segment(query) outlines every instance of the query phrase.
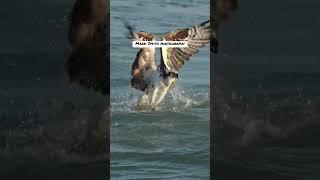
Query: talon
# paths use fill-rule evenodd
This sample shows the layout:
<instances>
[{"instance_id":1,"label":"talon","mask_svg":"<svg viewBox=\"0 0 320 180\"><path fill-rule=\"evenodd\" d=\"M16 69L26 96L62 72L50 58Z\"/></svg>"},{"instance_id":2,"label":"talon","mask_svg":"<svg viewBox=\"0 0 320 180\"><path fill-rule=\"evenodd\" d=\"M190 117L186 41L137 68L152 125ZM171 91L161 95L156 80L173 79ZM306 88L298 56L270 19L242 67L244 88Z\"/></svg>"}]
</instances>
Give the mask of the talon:
<instances>
[{"instance_id":1,"label":"talon","mask_svg":"<svg viewBox=\"0 0 320 180\"><path fill-rule=\"evenodd\" d=\"M178 74L174 72L169 72L168 75L174 78L178 78Z\"/></svg>"}]
</instances>

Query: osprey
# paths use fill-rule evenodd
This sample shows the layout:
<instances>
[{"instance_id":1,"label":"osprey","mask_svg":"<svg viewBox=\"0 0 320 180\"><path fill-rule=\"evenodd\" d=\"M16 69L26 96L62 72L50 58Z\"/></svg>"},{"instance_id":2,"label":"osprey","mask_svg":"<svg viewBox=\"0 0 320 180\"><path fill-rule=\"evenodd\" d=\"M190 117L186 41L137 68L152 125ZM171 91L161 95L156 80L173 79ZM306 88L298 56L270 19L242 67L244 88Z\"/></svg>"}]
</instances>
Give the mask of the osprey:
<instances>
[{"instance_id":1,"label":"osprey","mask_svg":"<svg viewBox=\"0 0 320 180\"><path fill-rule=\"evenodd\" d=\"M140 100L139 105L147 106L147 109L154 109L163 99L169 90L170 91L174 86L175 82L178 77L178 73L182 66L188 61L190 57L197 53L201 47L203 47L211 41L213 45L215 54L217 51L217 42L215 32L210 30L210 20L197 25L190 28L178 29L174 31L165 33L160 40L165 41L188 41L188 47L161 47L160 50L161 54L160 63L157 67L155 59L156 48L152 47L148 47L140 48L132 65L131 72L132 77L131 82L132 87L140 91L144 92L144 94ZM134 41L154 41L157 39L155 35L151 33L143 31L138 32L134 32L132 27L126 23L126 28L129 30L130 34L128 38Z\"/></svg>"}]
</instances>

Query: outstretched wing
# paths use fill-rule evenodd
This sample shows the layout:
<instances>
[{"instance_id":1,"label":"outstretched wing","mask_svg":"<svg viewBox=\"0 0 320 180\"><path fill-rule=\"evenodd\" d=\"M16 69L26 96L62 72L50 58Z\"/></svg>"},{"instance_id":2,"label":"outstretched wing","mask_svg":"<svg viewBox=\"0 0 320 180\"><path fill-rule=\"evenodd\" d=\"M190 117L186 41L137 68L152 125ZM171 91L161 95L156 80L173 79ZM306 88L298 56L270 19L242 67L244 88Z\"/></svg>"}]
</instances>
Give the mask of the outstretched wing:
<instances>
[{"instance_id":1,"label":"outstretched wing","mask_svg":"<svg viewBox=\"0 0 320 180\"><path fill-rule=\"evenodd\" d=\"M168 48L165 47L161 48L161 62L160 67L164 68L167 70L172 71L177 73L189 58L198 52L200 48L204 46L208 43L210 43L210 36L212 35L210 31L210 27L209 21L200 24L192 27L191 28L181 29L171 32L169 32L163 35L162 40L169 41L188 41L188 47L184 47Z\"/></svg>"},{"instance_id":2,"label":"outstretched wing","mask_svg":"<svg viewBox=\"0 0 320 180\"><path fill-rule=\"evenodd\" d=\"M142 91L145 91L148 85L149 81L150 78L153 72L156 71L155 57L155 48L141 48L138 52L134 61L131 68L131 76L132 74L131 85L132 87ZM134 32L132 27L127 24L126 23L126 28L128 29L130 34L129 34L128 38L129 38L136 41L153 41L157 38L154 34L142 31L138 32Z\"/></svg>"}]
</instances>

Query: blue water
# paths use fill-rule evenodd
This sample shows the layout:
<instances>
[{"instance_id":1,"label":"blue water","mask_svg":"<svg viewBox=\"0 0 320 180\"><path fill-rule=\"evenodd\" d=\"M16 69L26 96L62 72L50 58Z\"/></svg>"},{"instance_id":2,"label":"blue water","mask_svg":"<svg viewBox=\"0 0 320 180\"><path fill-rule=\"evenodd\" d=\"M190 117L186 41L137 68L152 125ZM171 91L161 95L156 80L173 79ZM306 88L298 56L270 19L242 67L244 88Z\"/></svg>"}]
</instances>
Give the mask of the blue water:
<instances>
[{"instance_id":1,"label":"blue water","mask_svg":"<svg viewBox=\"0 0 320 180\"><path fill-rule=\"evenodd\" d=\"M209 120L209 46L204 48L188 62L184 66L179 74L177 85L181 94L180 98L175 98L169 94L160 105L161 109L155 112L143 112L135 111L134 107L137 102L137 97L141 94L130 87L130 76L131 66L138 50L131 47L131 43L126 37L127 32L124 27L122 19L128 21L138 31L142 30L152 32L159 36L163 33L180 28L189 27L207 20L209 16L209 0L167 1L143 1L111 0L111 32L110 36L111 42L111 110L111 179L208 179L210 166L209 155L209 135L210 131Z\"/></svg>"}]
</instances>

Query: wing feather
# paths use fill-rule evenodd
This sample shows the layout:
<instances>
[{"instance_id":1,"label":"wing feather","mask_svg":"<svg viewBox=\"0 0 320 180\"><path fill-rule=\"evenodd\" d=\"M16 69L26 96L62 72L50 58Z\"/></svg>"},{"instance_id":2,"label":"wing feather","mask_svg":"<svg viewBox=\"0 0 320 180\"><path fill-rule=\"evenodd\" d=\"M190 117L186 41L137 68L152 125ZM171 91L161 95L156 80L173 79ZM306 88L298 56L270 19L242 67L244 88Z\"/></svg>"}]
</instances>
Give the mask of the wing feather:
<instances>
[{"instance_id":1,"label":"wing feather","mask_svg":"<svg viewBox=\"0 0 320 180\"><path fill-rule=\"evenodd\" d=\"M185 63L187 61L191 58L190 57L199 52L199 49L203 47L207 44L210 43L210 35L211 33L210 28L210 24L209 26L207 22L206 24L202 24L194 26L190 28L183 29L179 29L175 31L169 32L163 35L162 40L171 41L187 41L188 43L188 47L174 48L162 48L161 51L162 53L161 64L164 65L167 70L171 71L178 72Z\"/></svg>"},{"instance_id":2,"label":"wing feather","mask_svg":"<svg viewBox=\"0 0 320 180\"><path fill-rule=\"evenodd\" d=\"M131 82L131 86L139 90L144 91L146 90L150 81L150 78L153 72L156 71L155 56L155 48L141 48L138 52L136 56L135 60L132 65L131 72L132 77ZM131 36L133 40L146 41L152 41L156 39L155 35L151 33L142 31L138 32L132 32L131 30Z\"/></svg>"}]
</instances>

